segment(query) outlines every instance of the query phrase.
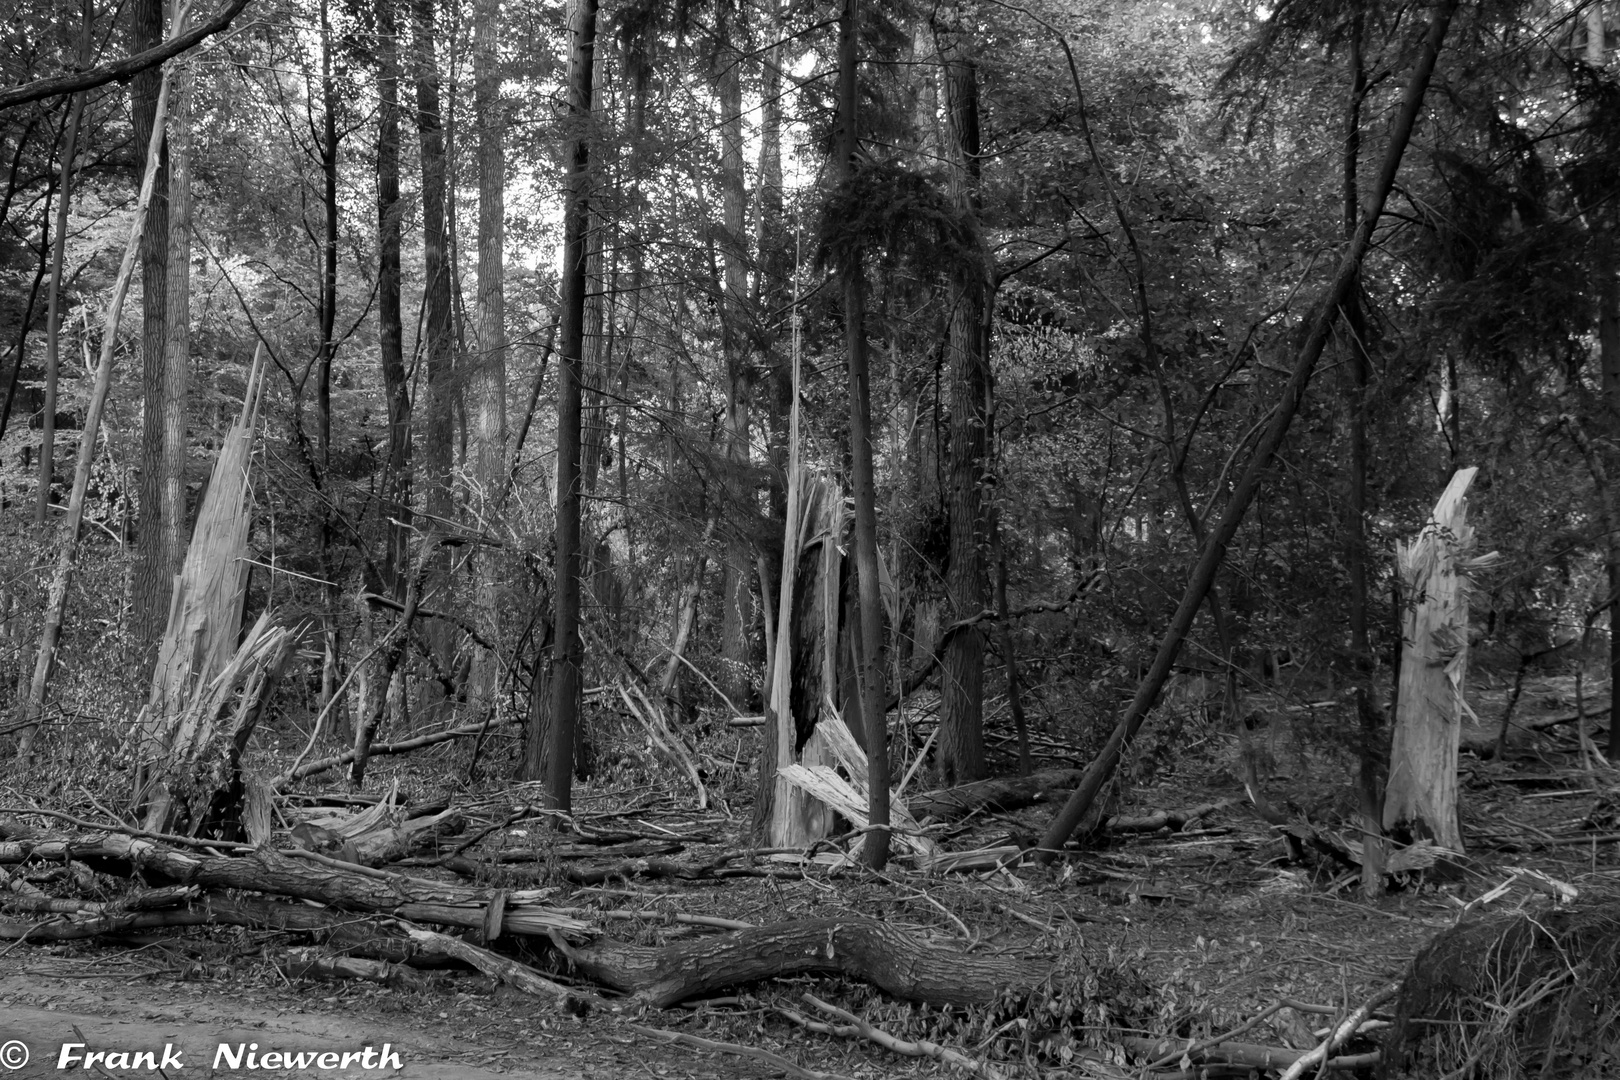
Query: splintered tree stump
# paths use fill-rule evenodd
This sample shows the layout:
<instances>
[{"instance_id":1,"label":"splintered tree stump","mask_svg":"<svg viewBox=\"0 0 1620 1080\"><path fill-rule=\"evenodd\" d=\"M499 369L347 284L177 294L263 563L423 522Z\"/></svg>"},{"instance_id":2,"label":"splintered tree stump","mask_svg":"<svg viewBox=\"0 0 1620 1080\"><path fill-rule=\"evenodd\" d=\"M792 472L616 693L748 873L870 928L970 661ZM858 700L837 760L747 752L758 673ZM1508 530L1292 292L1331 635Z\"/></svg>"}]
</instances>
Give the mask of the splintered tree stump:
<instances>
[{"instance_id":1,"label":"splintered tree stump","mask_svg":"<svg viewBox=\"0 0 1620 1080\"><path fill-rule=\"evenodd\" d=\"M839 973L865 981L897 997L930 1004L967 1006L991 1003L1004 995L1028 994L1046 980L1054 969L1046 962L1006 955L971 955L927 943L875 920L851 917L794 921L677 943L658 948L601 941L586 948L564 948L565 953L585 977L661 1008L723 988L802 973Z\"/></svg>"},{"instance_id":2,"label":"splintered tree stump","mask_svg":"<svg viewBox=\"0 0 1620 1080\"><path fill-rule=\"evenodd\" d=\"M994 778L916 795L907 800L911 813L920 820L927 815L943 821L962 817L979 810L1011 810L1045 800L1052 792L1070 790L1077 787L1083 774L1079 769L1042 770L1027 777Z\"/></svg>"}]
</instances>

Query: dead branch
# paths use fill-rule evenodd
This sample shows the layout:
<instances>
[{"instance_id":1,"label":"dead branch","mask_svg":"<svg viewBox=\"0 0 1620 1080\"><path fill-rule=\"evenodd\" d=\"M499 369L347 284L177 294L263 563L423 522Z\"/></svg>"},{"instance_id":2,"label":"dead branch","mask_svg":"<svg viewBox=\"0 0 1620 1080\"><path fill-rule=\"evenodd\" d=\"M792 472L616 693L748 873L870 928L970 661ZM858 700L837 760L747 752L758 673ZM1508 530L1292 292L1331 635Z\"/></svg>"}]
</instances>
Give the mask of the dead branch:
<instances>
[{"instance_id":1,"label":"dead branch","mask_svg":"<svg viewBox=\"0 0 1620 1080\"><path fill-rule=\"evenodd\" d=\"M1402 985L1399 981L1387 985L1369 998L1340 1023L1334 1027L1321 1044L1304 1054L1287 1068L1279 1080L1298 1080L1307 1069L1324 1061L1333 1050L1358 1031L1377 1006L1396 997Z\"/></svg>"},{"instance_id":2,"label":"dead branch","mask_svg":"<svg viewBox=\"0 0 1620 1080\"><path fill-rule=\"evenodd\" d=\"M481 723L443 730L391 743L374 743L368 747L367 758L401 754L455 739L482 735L495 723L493 714ZM278 791L290 784L308 777L352 762L356 753L352 748L339 754L301 765L273 779L270 783L272 791Z\"/></svg>"},{"instance_id":3,"label":"dead branch","mask_svg":"<svg viewBox=\"0 0 1620 1080\"><path fill-rule=\"evenodd\" d=\"M225 30L247 5L250 0L230 0L211 20L171 37L153 48L83 71L40 79L0 90L0 111L33 101L70 94L99 87L110 82L126 80L190 49L209 37Z\"/></svg>"},{"instance_id":4,"label":"dead branch","mask_svg":"<svg viewBox=\"0 0 1620 1080\"><path fill-rule=\"evenodd\" d=\"M961 1068L990 1080L1001 1080L1004 1074L986 1062L978 1061L958 1051L928 1040L906 1041L844 1010L807 993L802 998L816 1009L847 1023L839 1025L812 1020L793 1010L782 1008L777 1009L784 1016L807 1029L846 1038L858 1036L903 1056L926 1058Z\"/></svg>"}]
</instances>

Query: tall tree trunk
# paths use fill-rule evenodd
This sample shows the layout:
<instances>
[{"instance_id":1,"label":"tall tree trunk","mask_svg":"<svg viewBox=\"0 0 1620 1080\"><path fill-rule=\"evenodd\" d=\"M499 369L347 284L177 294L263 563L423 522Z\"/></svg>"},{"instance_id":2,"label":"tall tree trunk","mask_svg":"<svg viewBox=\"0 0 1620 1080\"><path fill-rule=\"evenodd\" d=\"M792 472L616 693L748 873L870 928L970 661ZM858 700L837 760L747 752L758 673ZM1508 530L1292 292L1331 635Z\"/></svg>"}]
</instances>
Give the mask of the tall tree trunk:
<instances>
[{"instance_id":1,"label":"tall tree trunk","mask_svg":"<svg viewBox=\"0 0 1620 1080\"><path fill-rule=\"evenodd\" d=\"M886 865L890 844L889 769L883 655L883 616L878 569L875 480L865 319L865 285L864 252L857 246L842 269L855 529L855 558L859 603L859 630L855 637L856 670L866 734L865 747L868 756L869 820L873 830L862 848L867 866L880 870ZM836 162L841 180L847 184L854 179L859 149L858 110L859 21L858 0L845 0L839 23L839 125Z\"/></svg>"},{"instance_id":2,"label":"tall tree trunk","mask_svg":"<svg viewBox=\"0 0 1620 1080\"><path fill-rule=\"evenodd\" d=\"M162 509L163 551L170 560L170 580L181 571L187 545L185 468L187 456L186 426L190 360L190 246L191 216L190 169L192 73L190 62L180 61L173 67L168 141L169 175L169 244L165 301L167 320L162 394L163 412Z\"/></svg>"},{"instance_id":3,"label":"tall tree trunk","mask_svg":"<svg viewBox=\"0 0 1620 1080\"><path fill-rule=\"evenodd\" d=\"M989 471L990 405L991 383L986 352L984 265L976 261L959 267L954 284L947 347L951 384L949 432L949 559L946 584L954 621L970 619L985 608L986 580L984 553L988 540L982 487ZM987 774L982 726L984 635L976 622L949 634L943 659L939 768L943 787L984 779ZM951 188L956 205L976 223L979 203L979 127L977 70L963 29L955 26L941 28L937 36L947 94Z\"/></svg>"},{"instance_id":4,"label":"tall tree trunk","mask_svg":"<svg viewBox=\"0 0 1620 1080\"><path fill-rule=\"evenodd\" d=\"M469 379L472 398L472 470L485 515L500 513L498 502L506 487L506 335L504 323L504 141L505 113L500 94L501 68L499 57L500 0L479 0L475 16L474 89L478 142L478 173L479 195L476 324L477 352ZM499 640L494 621L498 607L494 552L481 553L477 566L478 611L490 640ZM493 707L496 675L494 655L479 649L469 679L468 697L479 713Z\"/></svg>"},{"instance_id":5,"label":"tall tree trunk","mask_svg":"<svg viewBox=\"0 0 1620 1080\"><path fill-rule=\"evenodd\" d=\"M571 47L568 83L569 166L563 194L565 224L559 331L559 387L557 453L556 596L555 645L545 801L550 807L567 813L571 808L571 789L579 715L582 651L579 621L582 567L581 546L581 436L585 306L591 193L589 131L592 114L598 0L572 0L570 25Z\"/></svg>"},{"instance_id":6,"label":"tall tree trunk","mask_svg":"<svg viewBox=\"0 0 1620 1080\"><path fill-rule=\"evenodd\" d=\"M478 164L479 202L476 312L478 354L470 379L475 403L472 445L474 474L487 499L497 493L505 475L506 407L505 383L507 342L504 321L504 143L505 113L500 94L501 71L499 52L500 7L498 0L479 0L475 23L475 113L479 127Z\"/></svg>"},{"instance_id":7,"label":"tall tree trunk","mask_svg":"<svg viewBox=\"0 0 1620 1080\"><path fill-rule=\"evenodd\" d=\"M146 670L155 658L155 646L166 619L176 560L165 548L163 481L165 454L164 401L167 265L169 243L167 155L160 144L157 176L141 239L143 328L142 337L142 407L139 485L139 520L137 529L131 638L141 670ZM161 77L159 68L149 68L133 76L131 88L133 127L136 145L145 148L153 132L155 104ZM157 46L163 40L164 0L133 0L131 47L136 53Z\"/></svg>"},{"instance_id":8,"label":"tall tree trunk","mask_svg":"<svg viewBox=\"0 0 1620 1080\"><path fill-rule=\"evenodd\" d=\"M162 124L169 94L168 70L165 66L153 104L144 173L126 248L105 318L99 362L81 433L79 452L62 536L58 539L57 560L48 594L36 659L28 696L22 706L24 728L20 729L16 757L24 765L32 761L32 744L42 719L46 694L56 663L69 590L75 571L89 478L96 451L100 423L110 389L120 320L137 253L137 237L144 237L145 219L156 190L162 142Z\"/></svg>"},{"instance_id":9,"label":"tall tree trunk","mask_svg":"<svg viewBox=\"0 0 1620 1080\"><path fill-rule=\"evenodd\" d=\"M318 293L320 345L317 360L317 416L318 482L325 486L330 475L332 410L331 405L332 367L334 361L338 250L338 172L337 91L333 71L333 47L329 0L323 0L321 7L321 41L323 122L320 148L323 183L322 269ZM335 613L341 593L329 560L333 536L331 507L327 498L321 498L318 561L326 587L327 608L323 615L323 657L319 706L323 712L339 684L340 645Z\"/></svg>"},{"instance_id":10,"label":"tall tree trunk","mask_svg":"<svg viewBox=\"0 0 1620 1080\"><path fill-rule=\"evenodd\" d=\"M1373 698L1373 660L1368 633L1367 555L1367 480L1368 476L1367 399L1371 369L1367 348L1368 328L1359 271L1344 302L1344 336L1352 365L1349 411L1350 471L1346 510L1345 553L1349 589L1348 616L1354 699L1360 728L1358 785L1363 851L1361 885L1363 895L1371 899L1383 892L1384 848L1381 820L1382 791L1381 764L1384 736L1380 713ZM1354 238L1359 216L1359 158L1361 142L1361 107L1367 88L1362 52L1364 18L1360 7L1352 11L1347 57L1349 84L1345 115L1343 166L1343 230L1347 241Z\"/></svg>"},{"instance_id":11,"label":"tall tree trunk","mask_svg":"<svg viewBox=\"0 0 1620 1080\"><path fill-rule=\"evenodd\" d=\"M750 345L747 268L747 199L743 159L741 60L735 47L716 50L721 160L723 298L720 305L722 345L726 374L726 452L733 497L739 507L752 508L754 493L751 475L750 414L753 391L753 368ZM753 558L747 533L752 515L746 508L727 535L722 584L721 656L724 665L719 686L730 700L739 701L749 686L749 635L753 622L752 594ZM723 4L716 34L722 43L734 45L742 32L732 3Z\"/></svg>"},{"instance_id":12,"label":"tall tree trunk","mask_svg":"<svg viewBox=\"0 0 1620 1080\"><path fill-rule=\"evenodd\" d=\"M1599 234L1595 246L1594 275L1599 301L1599 321L1598 332L1602 390L1607 449L1612 462L1620 459L1614 448L1620 437L1620 283L1616 279L1615 237L1617 214L1612 204L1589 211L1588 216ZM1610 601L1610 658L1611 686L1620 686L1620 599L1620 532L1612 521L1607 532L1605 560ZM1603 70L1606 59L1606 31L1602 3L1592 3L1587 10L1587 64L1595 70ZM1606 754L1609 760L1620 762L1620 723L1610 718ZM1620 500L1612 490L1598 493L1607 505ZM1617 475L1613 464L1603 472L1608 478Z\"/></svg>"},{"instance_id":13,"label":"tall tree trunk","mask_svg":"<svg viewBox=\"0 0 1620 1080\"><path fill-rule=\"evenodd\" d=\"M72 172L86 95L83 91L74 94L61 156L59 192L48 296L47 332L47 351L39 471L39 484L36 502L35 524L44 525L49 516L49 498L55 470L54 440L58 390L60 339L60 299L68 220L72 197ZM92 11L91 0L83 0L83 23L79 54L80 68L88 68L90 64ZM19 350L18 367L23 358Z\"/></svg>"},{"instance_id":14,"label":"tall tree trunk","mask_svg":"<svg viewBox=\"0 0 1620 1080\"><path fill-rule=\"evenodd\" d=\"M412 0L413 30L416 69L417 117L422 175L422 209L426 316L424 356L427 374L426 428L424 432L425 510L438 529L454 515L451 486L455 446L451 271L447 214L447 160L436 49L435 0ZM432 727L441 722L448 703L444 685L438 678L422 682L422 700L418 716L420 726ZM443 620L432 620L422 629L430 652L441 671L449 671L452 643ZM443 548L437 553L423 592L439 590L449 583L449 549Z\"/></svg>"},{"instance_id":15,"label":"tall tree trunk","mask_svg":"<svg viewBox=\"0 0 1620 1080\"><path fill-rule=\"evenodd\" d=\"M399 84L400 70L396 0L376 0L378 47L379 130L377 155L379 359L385 386L389 430L387 476L382 510L387 539L382 570L384 585L398 602L403 600L408 563L407 546L410 523L411 402L404 363L401 300L401 208L399 182L400 126Z\"/></svg>"},{"instance_id":16,"label":"tall tree trunk","mask_svg":"<svg viewBox=\"0 0 1620 1080\"><path fill-rule=\"evenodd\" d=\"M1215 530L1210 532L1155 657L1127 711L1043 837L1039 858L1047 862L1065 844L1115 769L1126 741L1135 735L1157 699L1226 553L1292 420L1327 341L1338 312L1357 277L1401 163L1458 0L1438 0L1408 82L1377 180L1365 203L1361 219L1336 274L1314 316L1289 379L1243 473L1227 501ZM1074 64L1067 42L1062 41L1068 60ZM1070 68L1078 86L1077 70Z\"/></svg>"},{"instance_id":17,"label":"tall tree trunk","mask_svg":"<svg viewBox=\"0 0 1620 1080\"><path fill-rule=\"evenodd\" d=\"M321 261L321 276L318 293L320 342L317 363L317 442L322 482L330 468L332 367L335 344L335 317L338 255L337 249L338 215L337 181L338 177L337 94L333 71L333 47L329 0L323 0L320 11L321 27L322 100L323 117L320 152L323 181ZM322 515L321 541L323 556L330 539L330 522L324 509Z\"/></svg>"}]
</instances>

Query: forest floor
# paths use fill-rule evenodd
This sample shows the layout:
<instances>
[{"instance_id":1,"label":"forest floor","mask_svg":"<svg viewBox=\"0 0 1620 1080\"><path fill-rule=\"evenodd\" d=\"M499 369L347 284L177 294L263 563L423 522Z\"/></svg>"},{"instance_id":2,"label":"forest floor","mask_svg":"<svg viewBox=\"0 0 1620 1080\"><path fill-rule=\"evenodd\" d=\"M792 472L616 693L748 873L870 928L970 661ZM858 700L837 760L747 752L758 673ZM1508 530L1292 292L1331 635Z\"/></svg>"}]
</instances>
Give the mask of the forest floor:
<instances>
[{"instance_id":1,"label":"forest floor","mask_svg":"<svg viewBox=\"0 0 1620 1080\"><path fill-rule=\"evenodd\" d=\"M609 924L613 937L648 945L715 931L666 921L671 913L765 923L849 913L877 919L935 943L979 954L1009 952L1058 960L1094 995L1082 1021L1044 1027L1041 1016L908 1005L843 978L798 976L737 988L703 1002L631 1016L599 1010L578 1018L475 973L440 971L426 992L358 982L291 983L265 958L275 933L208 926L137 944L97 941L0 946L0 1042L21 1038L35 1054L20 1076L55 1074L59 1045L139 1036L142 1047L185 1046L186 1076L258 1074L206 1069L218 1045L257 1041L266 1049L338 1050L391 1043L405 1066L399 1077L588 1077L721 1078L819 1074L853 1078L957 1074L958 1068L894 1054L862 1039L814 1033L787 1019L811 992L905 1040L932 1039L1012 1075L1093 1076L1087 1061L1125 1061L1130 1036L1186 1042L1240 1029L1243 1042L1299 1050L1317 1045L1319 1029L1402 977L1414 955L1484 894L1528 867L1579 890L1584 900L1620 898L1620 844L1589 822L1598 797L1616 778L1578 768L1567 724L1539 732L1517 729L1503 762L1463 757L1461 805L1469 850L1462 878L1438 887L1414 881L1372 903L1360 899L1355 875L1331 864L1290 862L1283 839L1248 807L1233 765L1235 739L1212 729L1168 731L1184 750L1150 776L1142 754L1127 767L1115 813L1130 815L1229 801L1179 832L1121 835L1048 868L1026 865L979 873L926 875L898 865L886 873L790 862L742 861L726 879L690 880L638 872L661 862L700 867L748 845L745 798L757 732L718 733L706 756L717 801L705 812L650 750L631 745L576 794L576 822L636 837L586 857L559 857L551 829L532 820L492 833L465 855L532 844L533 862L481 864L478 883L509 888L554 887L557 906L658 914ZM1319 828L1348 833L1351 770L1320 732L1349 722L1335 706L1277 710L1267 737L1273 801L1307 813ZM465 752L450 750L375 762L375 786L395 778L413 799L451 795L474 822L499 822L508 806L537 801L533 789L464 784ZM1040 803L1024 810L979 815L940 833L947 850L976 849L1038 836L1054 807ZM1571 707L1568 679L1527 683L1514 716L1525 725ZM1534 882L1522 881L1489 902L1492 910L1540 910L1553 902ZM1506 689L1484 685L1473 704L1486 726L1501 715ZM730 1046L731 1051L669 1043L648 1028ZM795 1067L737 1056L747 1048L777 1054ZM379 1075L362 1069L293 1075ZM1601 722L1605 700L1584 703Z\"/></svg>"}]
</instances>

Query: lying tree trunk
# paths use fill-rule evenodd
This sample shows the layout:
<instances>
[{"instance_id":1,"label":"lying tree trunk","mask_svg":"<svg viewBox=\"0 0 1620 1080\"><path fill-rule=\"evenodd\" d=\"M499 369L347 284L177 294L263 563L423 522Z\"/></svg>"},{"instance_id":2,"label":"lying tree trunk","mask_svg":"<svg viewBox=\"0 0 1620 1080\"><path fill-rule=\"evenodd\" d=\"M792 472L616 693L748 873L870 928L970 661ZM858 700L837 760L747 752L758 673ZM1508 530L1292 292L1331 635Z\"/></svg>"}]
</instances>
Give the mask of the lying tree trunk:
<instances>
[{"instance_id":1,"label":"lying tree trunk","mask_svg":"<svg viewBox=\"0 0 1620 1080\"><path fill-rule=\"evenodd\" d=\"M1049 963L1010 956L979 956L927 944L879 921L861 918L829 918L780 923L724 935L684 941L660 948L601 942L588 948L562 947L565 954L589 979L630 994L652 1008L664 1008L713 990L789 975L817 972L842 973L870 983L894 996L930 1004L967 1006L989 1004L1008 992L1032 991L1052 973Z\"/></svg>"},{"instance_id":2,"label":"lying tree trunk","mask_svg":"<svg viewBox=\"0 0 1620 1080\"><path fill-rule=\"evenodd\" d=\"M295 859L264 848L247 857L197 856L167 849L151 841L111 833L23 839L0 844L0 864L28 859L104 859L135 864L146 874L210 888L241 889L299 898L353 911L383 912L422 922L483 929L485 910L499 890L482 889L375 871L364 871L308 852ZM545 936L557 931L579 940L597 933L588 922L558 914L539 902L542 891L510 893L503 924L507 932Z\"/></svg>"},{"instance_id":3,"label":"lying tree trunk","mask_svg":"<svg viewBox=\"0 0 1620 1080\"><path fill-rule=\"evenodd\" d=\"M359 979L419 992L426 992L431 987L428 978L420 975L408 968L382 961L349 956L329 956L315 948L304 947L289 950L276 961L276 967L285 978L292 979Z\"/></svg>"},{"instance_id":4,"label":"lying tree trunk","mask_svg":"<svg viewBox=\"0 0 1620 1080\"><path fill-rule=\"evenodd\" d=\"M907 801L913 816L919 819L929 816L939 820L953 820L981 810L1011 810L1046 800L1053 792L1071 790L1079 784L1084 772L1078 769L1054 769L1040 771L1028 776L1013 778L993 778L913 796Z\"/></svg>"}]
</instances>

